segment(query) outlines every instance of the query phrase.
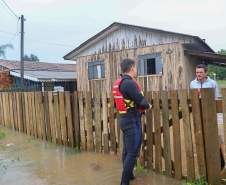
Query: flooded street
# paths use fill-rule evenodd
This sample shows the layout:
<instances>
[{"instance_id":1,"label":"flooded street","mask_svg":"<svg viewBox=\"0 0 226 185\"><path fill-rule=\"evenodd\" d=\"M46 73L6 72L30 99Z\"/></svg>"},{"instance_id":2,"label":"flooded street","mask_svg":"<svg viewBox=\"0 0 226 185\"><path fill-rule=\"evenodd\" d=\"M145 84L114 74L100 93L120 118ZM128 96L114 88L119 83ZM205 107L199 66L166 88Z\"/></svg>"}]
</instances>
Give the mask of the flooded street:
<instances>
[{"instance_id":1,"label":"flooded street","mask_svg":"<svg viewBox=\"0 0 226 185\"><path fill-rule=\"evenodd\" d=\"M77 150L37 140L19 133L1 128L5 133L6 137L0 140L0 184L3 185L120 185L121 167L122 169L121 162L117 156L92 153L82 153ZM130 184L134 185L181 185L184 183L172 179L149 172L137 174L137 179Z\"/></svg>"}]
</instances>

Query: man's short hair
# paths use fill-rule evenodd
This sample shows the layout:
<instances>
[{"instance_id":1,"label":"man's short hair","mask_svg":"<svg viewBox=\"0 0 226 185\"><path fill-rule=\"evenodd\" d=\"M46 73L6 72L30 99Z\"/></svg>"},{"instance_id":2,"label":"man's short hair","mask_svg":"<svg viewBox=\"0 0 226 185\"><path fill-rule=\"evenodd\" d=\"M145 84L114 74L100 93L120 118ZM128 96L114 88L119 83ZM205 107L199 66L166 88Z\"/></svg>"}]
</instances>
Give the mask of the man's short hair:
<instances>
[{"instance_id":1,"label":"man's short hair","mask_svg":"<svg viewBox=\"0 0 226 185\"><path fill-rule=\"evenodd\" d=\"M198 67L198 69L203 68L206 73L208 71L208 67L204 64L200 64L196 66L196 70Z\"/></svg>"},{"instance_id":2,"label":"man's short hair","mask_svg":"<svg viewBox=\"0 0 226 185\"><path fill-rule=\"evenodd\" d=\"M135 67L135 63L134 60L130 59L126 58L128 59L124 59L120 64L122 73L128 73L131 69L134 65Z\"/></svg>"}]
</instances>

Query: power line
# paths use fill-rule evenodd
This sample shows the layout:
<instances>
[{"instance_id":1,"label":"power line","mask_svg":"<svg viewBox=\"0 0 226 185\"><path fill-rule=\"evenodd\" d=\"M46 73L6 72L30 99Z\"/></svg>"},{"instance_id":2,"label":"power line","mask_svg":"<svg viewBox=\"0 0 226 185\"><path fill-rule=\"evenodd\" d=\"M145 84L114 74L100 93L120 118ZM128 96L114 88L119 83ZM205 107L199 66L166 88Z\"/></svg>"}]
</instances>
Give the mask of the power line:
<instances>
[{"instance_id":1,"label":"power line","mask_svg":"<svg viewBox=\"0 0 226 185\"><path fill-rule=\"evenodd\" d=\"M53 45L51 46L67 47L74 47L74 45L70 45L59 43L44 41L34 39L26 38L31 42L36 44L47 45L45 46L49 46ZM4 30L0 30L0 33L3 33L8 35L12 35L12 40L19 35L19 32L18 31L14 33L5 31Z\"/></svg>"},{"instance_id":2,"label":"power line","mask_svg":"<svg viewBox=\"0 0 226 185\"><path fill-rule=\"evenodd\" d=\"M3 30L0 30L0 32L6 34L10 35L14 35L14 33Z\"/></svg>"},{"instance_id":3,"label":"power line","mask_svg":"<svg viewBox=\"0 0 226 185\"><path fill-rule=\"evenodd\" d=\"M39 43L43 45L48 45L46 46L51 45L63 47L75 47L73 45L69 45L65 44L52 42L39 40L28 38L28 40L33 41L35 43L39 42Z\"/></svg>"},{"instance_id":4,"label":"power line","mask_svg":"<svg viewBox=\"0 0 226 185\"><path fill-rule=\"evenodd\" d=\"M12 14L17 18L19 18L19 16L17 16L17 14L11 9L13 8L9 8L11 7L3 0L1 0L3 3Z\"/></svg>"}]
</instances>

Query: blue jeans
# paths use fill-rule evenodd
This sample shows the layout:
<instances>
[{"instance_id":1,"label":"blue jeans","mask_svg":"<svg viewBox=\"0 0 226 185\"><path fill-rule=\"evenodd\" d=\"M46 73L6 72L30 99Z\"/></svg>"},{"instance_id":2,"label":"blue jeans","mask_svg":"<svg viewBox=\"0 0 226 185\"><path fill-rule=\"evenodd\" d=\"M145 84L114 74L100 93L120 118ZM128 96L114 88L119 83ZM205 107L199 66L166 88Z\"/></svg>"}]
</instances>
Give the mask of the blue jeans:
<instances>
[{"instance_id":1,"label":"blue jeans","mask_svg":"<svg viewBox=\"0 0 226 185\"><path fill-rule=\"evenodd\" d=\"M138 156L141 145L141 138L142 134L141 123L141 116L138 112L131 115L131 114L127 116L125 115L119 119L120 125L120 127L123 133L123 155L122 153L123 169L121 183L122 184L129 185L129 182L133 174L133 170L136 162L136 159Z\"/></svg>"}]
</instances>

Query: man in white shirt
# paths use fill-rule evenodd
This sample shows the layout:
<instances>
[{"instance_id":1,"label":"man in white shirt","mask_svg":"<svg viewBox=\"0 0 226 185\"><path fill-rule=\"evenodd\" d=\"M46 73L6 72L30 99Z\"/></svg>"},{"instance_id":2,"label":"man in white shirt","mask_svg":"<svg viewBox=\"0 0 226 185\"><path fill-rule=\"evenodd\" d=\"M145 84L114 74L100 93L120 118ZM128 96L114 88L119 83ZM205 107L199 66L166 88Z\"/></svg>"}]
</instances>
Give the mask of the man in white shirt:
<instances>
[{"instance_id":1,"label":"man in white shirt","mask_svg":"<svg viewBox=\"0 0 226 185\"><path fill-rule=\"evenodd\" d=\"M208 76L208 70L207 66L203 64L200 64L196 66L196 77L192 82L191 80L190 87L192 89L199 89L199 90L203 88L214 88L215 90L215 95L216 99L220 97L221 97L221 95L216 81L212 79Z\"/></svg>"},{"instance_id":2,"label":"man in white shirt","mask_svg":"<svg viewBox=\"0 0 226 185\"><path fill-rule=\"evenodd\" d=\"M215 99L217 99L222 96L221 95L218 87L217 82L209 77L208 76L208 70L207 66L203 64L200 64L196 66L196 77L192 82L191 80L190 87L192 89L197 89L199 94L200 94L202 88L214 88L215 92ZM220 117L222 117L222 113L218 113L217 115L218 121L218 129L220 134L219 135L220 148L221 166L222 171L225 165L224 154L223 134L219 131L222 131L222 129L219 129L221 123L219 123Z\"/></svg>"}]
</instances>

